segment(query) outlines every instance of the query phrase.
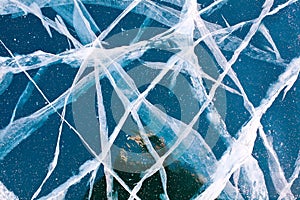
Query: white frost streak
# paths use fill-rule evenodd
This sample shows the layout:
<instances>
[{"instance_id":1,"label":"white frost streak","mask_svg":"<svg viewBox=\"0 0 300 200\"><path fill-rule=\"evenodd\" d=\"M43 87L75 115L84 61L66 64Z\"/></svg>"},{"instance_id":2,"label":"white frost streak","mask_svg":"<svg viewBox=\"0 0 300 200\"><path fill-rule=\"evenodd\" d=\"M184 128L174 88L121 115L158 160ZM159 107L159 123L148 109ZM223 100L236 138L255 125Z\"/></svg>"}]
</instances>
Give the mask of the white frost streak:
<instances>
[{"instance_id":1,"label":"white frost streak","mask_svg":"<svg viewBox=\"0 0 300 200\"><path fill-rule=\"evenodd\" d=\"M280 61L281 60L282 60L279 52L276 45L275 44L275 43L272 38L269 32L269 31L264 24L261 24L259 28L259 30L265 37L271 45L276 56L276 59Z\"/></svg>"},{"instance_id":2,"label":"white frost streak","mask_svg":"<svg viewBox=\"0 0 300 200\"><path fill-rule=\"evenodd\" d=\"M19 198L12 192L7 189L4 184L0 181L0 199L3 200L19 200Z\"/></svg>"},{"instance_id":3,"label":"white frost streak","mask_svg":"<svg viewBox=\"0 0 300 200\"><path fill-rule=\"evenodd\" d=\"M227 25L225 28L207 23L201 18L201 14L209 14L225 4L228 0L217 0L200 11L196 0L176 1L164 1L182 7L181 11L148 0L118 1L120 8L124 8L120 15L105 29L96 37L100 30L84 5L80 0L75 0L69 5L55 0L49 4L39 4L32 1L11 0L5 2L8 7L15 6L9 10L0 10L5 13L13 13L20 9L27 13L31 13L40 19L42 24L51 37L51 28L63 35L72 42L75 48L56 55L49 54L39 51L28 55L16 56L1 42L12 58L0 58L0 63L3 68L0 72L0 95L8 88L14 74L23 72L48 104L39 110L28 116L15 120L15 114L19 105L23 105L23 102L17 104L9 125L0 131L0 160L4 159L7 154L24 139L41 126L48 116L55 113L62 119L58 132L56 146L53 158L49 165L47 174L33 195L32 200L38 198L43 186L52 174L57 166L60 152L60 140L65 122L82 141L95 158L82 164L77 175L74 175L41 199L64 199L70 187L79 182L86 176L90 175L90 198L96 175L101 164L103 165L107 188L107 198L111 200L115 197L113 193L113 180L116 179L130 195L129 199L141 199L137 195L146 179L159 171L164 192L160 198L169 199L167 191L167 175L163 164L168 156L176 154L178 147L192 142L197 145L189 147L188 151L191 155L183 154L182 158L195 163L188 163L198 168L196 172L206 180L203 192L194 196L195 199L209 200L218 198L241 199L245 196L250 199L268 199L268 192L263 173L252 153L258 132L269 155L267 159L273 184L280 199L295 199L294 195L291 190L292 185L299 175L300 167L300 150L292 176L287 180L273 145L267 138L261 122L262 118L282 91L284 99L299 77L300 67L300 58L294 58L289 64L285 64L275 43L268 29L262 22L264 18L276 14L282 9L298 1L290 0L272 10L273 0L266 0L257 18L231 25L223 18ZM254 51L255 47L251 46L251 40L259 30L269 43L276 59L266 61L286 66L285 70L269 88L259 106L254 107L232 67L243 52L250 49ZM131 190L114 170L112 165L111 148L127 119L131 115L136 123L148 151L156 162L142 174L141 178ZM164 77L170 71L174 72L171 84L175 85L177 76L182 72L189 74L196 98L201 105L201 109L195 111L192 121L187 124L163 113L149 102L146 98L149 93ZM96 154L79 132L66 121L65 117L67 104L75 100L90 84L95 84L97 96L99 130L101 149L101 154ZM155 19L163 24L172 26L169 30L146 41L134 41L128 46L117 47L113 49L106 49L101 46L102 42L119 23L123 19L131 12L143 12L147 17ZM64 63L79 68L70 88L53 102L49 101L34 79L30 77L28 71L35 69L42 69L58 62ZM147 50L161 45L177 51L165 62L142 62L146 67L161 70L144 91L140 93L134 81L123 68L123 64L127 61L141 58ZM215 93L220 87L227 91L242 97L245 109L250 113L250 119L240 128L235 139L228 131L226 125L214 104ZM147 114L170 129L177 138L174 143L163 156L159 155L152 146L142 122L144 117L140 113ZM110 136L109 135L105 108L100 80L104 77L108 78L124 107L124 112ZM219 133L227 148L218 162L215 156L200 134L192 128L202 114L204 110L208 110L208 119ZM198 62L198 58L194 51L195 46L203 41L222 70L220 77L214 78L204 72ZM41 7L51 5L62 16L56 15L55 22L43 15ZM19 199L13 193L9 191L0 180L0 199ZM234 40L229 46L232 56L228 61L222 51L222 42L230 39ZM251 25L249 31L243 39L232 36L234 32L247 24ZM223 83L225 76L229 76L238 89L227 86ZM213 82L211 89L207 92L203 83L203 79L207 79ZM80 42L71 34L69 29L65 24L65 20L76 32ZM88 75L84 75L85 70L89 68L94 70ZM25 89L25 97L18 101L27 101L27 89ZM272 55L265 53L263 58L271 59ZM233 176L234 187L229 180ZM62 114L56 111L62 108ZM200 156L192 160L192 156Z\"/></svg>"}]
</instances>

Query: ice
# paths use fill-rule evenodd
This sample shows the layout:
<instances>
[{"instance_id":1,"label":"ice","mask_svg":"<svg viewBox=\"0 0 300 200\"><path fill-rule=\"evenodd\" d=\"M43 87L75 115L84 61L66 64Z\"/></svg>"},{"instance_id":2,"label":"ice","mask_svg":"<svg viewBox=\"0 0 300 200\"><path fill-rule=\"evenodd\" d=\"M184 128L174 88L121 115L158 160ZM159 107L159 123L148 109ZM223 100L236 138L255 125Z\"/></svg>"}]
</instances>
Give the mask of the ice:
<instances>
[{"instance_id":1,"label":"ice","mask_svg":"<svg viewBox=\"0 0 300 200\"><path fill-rule=\"evenodd\" d=\"M1 199L6 200L17 200L19 199L15 194L8 190L2 182L0 182L0 195Z\"/></svg>"},{"instance_id":2,"label":"ice","mask_svg":"<svg viewBox=\"0 0 300 200\"><path fill-rule=\"evenodd\" d=\"M202 2L194 0L165 0L161 1L141 0L124 1L116 0L105 1L83 0L66 1L62 0L43 1L25 0L5 0L0 2L0 15L4 17L13 17L17 19L27 15L32 15L39 20L47 35L54 39L58 34L68 42L68 49L55 53L40 49L21 54L0 37L1 44L0 71L0 97L4 99L14 88L14 80L21 75L27 78L27 84L22 90L8 115L3 103L3 113L9 116L7 122L1 122L0 137L0 156L1 164L0 196L4 199L68 199L73 187L83 182L84 188L77 192L87 191L87 198L92 199L94 186L99 178L105 177L106 186L105 190L107 199L122 199L114 188L117 181L128 194L128 199L141 199L140 194L146 182L158 172L163 193L159 195L161 199L172 199L169 190L173 186L168 184L168 171L170 162L179 162L186 170L191 172L203 186L189 196L193 199L297 199L299 195L300 150L298 146L291 147L285 155L275 133L284 129L270 129L273 120L278 120L272 110L278 107L278 103L289 104L296 114L300 113L296 95L299 90L300 56L298 51L300 43L298 30L290 41L294 42L287 47L276 35L276 29L270 26L270 18L285 15L286 9L292 9L288 15L292 24L283 24L283 26L300 26L292 17L300 13L298 0L289 0L280 4L272 0L267 0L259 6L255 16L250 14L239 21L234 21L222 10L238 3L224 0ZM45 163L27 163L36 168L43 166L43 172L34 180L33 189L26 196L8 180L14 174L8 174L5 163L13 159L14 151L18 151L26 141L31 141L37 131L46 129L53 116L58 118L56 122L57 128L47 153L52 157ZM188 79L189 87L183 89L192 93L188 101L195 101L199 107L188 115L188 120L177 118L149 100L151 93L160 85L168 85L169 91L184 92L175 88L182 86L179 82L181 75ZM73 137L78 138L89 153L81 162L70 164L78 167L58 183L53 180L61 166L69 164L73 160L63 160L66 130L71 130ZM77 70L67 88L54 97L43 85L44 77L50 76L55 65L62 65L66 71L70 69ZM93 87L95 105L91 105L96 117L88 116L80 130L79 124L70 120L69 109L72 104L74 116L76 111L76 102L80 102L81 97L88 94ZM144 145L148 155L137 155L124 148L119 148L120 155L115 153L116 143L129 126L130 132L137 132L140 137L137 143ZM136 164L140 177L132 187L119 175L120 167L115 165L120 159L126 162L130 159L132 168L141 158L145 168ZM104 81L109 82L110 86L117 96L117 102L122 109L112 128L110 117L110 104L105 98L108 94ZM120 11L107 26L101 24L91 8L103 6ZM248 77L276 77L265 84L257 86L264 92L256 100L249 91L253 80L242 80L243 76ZM141 91L139 81L130 73L129 66L137 62L141 65L147 77L155 74ZM144 17L144 21L133 28L123 26L131 13ZM150 139L149 132L163 139L167 147L160 152ZM235 118L235 113L229 111L229 103L241 108L243 113L236 114L238 128L234 129L228 118ZM45 104L41 106L24 111L37 93ZM299 120L291 117L289 121L299 133ZM299 141L299 137L296 133L296 138L282 138L282 144L292 140ZM203 120L207 120L209 127L205 137L204 128ZM210 21L209 16L220 15L219 21ZM45 10L50 8L56 15L50 17ZM152 50L156 50L156 56L146 59ZM155 60L156 57L164 58L164 52L171 54L162 60ZM259 74L258 66L262 69L267 68L265 74ZM251 76L247 76L247 68L253 68ZM227 95L234 98L234 102L227 102ZM89 127L90 123L96 123L96 130ZM183 95L177 98L188 103ZM123 145L130 146L123 137ZM285 156L290 158L287 168ZM286 51L292 51L292 56L287 56ZM150 29L155 22L158 27ZM112 36L120 29L116 38ZM98 16L105 18L104 12ZM139 77L143 82L145 77ZM129 29L136 29L132 33ZM196 52L199 47L201 53Z\"/></svg>"}]
</instances>

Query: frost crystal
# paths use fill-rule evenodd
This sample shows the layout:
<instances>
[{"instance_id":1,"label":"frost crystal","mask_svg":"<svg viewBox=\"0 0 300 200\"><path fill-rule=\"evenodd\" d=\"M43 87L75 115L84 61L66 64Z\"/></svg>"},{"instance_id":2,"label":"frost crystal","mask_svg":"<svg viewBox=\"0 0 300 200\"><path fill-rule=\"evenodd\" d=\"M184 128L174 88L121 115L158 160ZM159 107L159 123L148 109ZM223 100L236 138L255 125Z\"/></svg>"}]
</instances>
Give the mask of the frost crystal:
<instances>
[{"instance_id":1,"label":"frost crystal","mask_svg":"<svg viewBox=\"0 0 300 200\"><path fill-rule=\"evenodd\" d=\"M255 2L251 1L141 0L124 1L120 0L76 0L72 1L60 0L37 1L31 0L1 0L0 5L1 24L0 39L0 104L1 108L0 139L0 198L6 199L135 199L300 199L300 183L298 177L300 169L299 128L300 102L299 87L300 55L300 3L296 0Z\"/></svg>"}]
</instances>

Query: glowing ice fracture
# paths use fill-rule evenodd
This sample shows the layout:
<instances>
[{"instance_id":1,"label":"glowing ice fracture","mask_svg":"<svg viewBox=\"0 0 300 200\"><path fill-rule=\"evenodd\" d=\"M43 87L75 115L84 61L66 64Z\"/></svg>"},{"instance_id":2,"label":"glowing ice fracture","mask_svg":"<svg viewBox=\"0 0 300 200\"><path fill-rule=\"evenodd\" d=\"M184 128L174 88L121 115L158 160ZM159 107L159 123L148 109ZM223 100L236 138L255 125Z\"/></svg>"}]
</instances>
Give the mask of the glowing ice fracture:
<instances>
[{"instance_id":1,"label":"glowing ice fracture","mask_svg":"<svg viewBox=\"0 0 300 200\"><path fill-rule=\"evenodd\" d=\"M84 177L91 173L90 184L92 189L94 179L100 164L104 165L107 187L107 198L111 200L113 177L130 193L130 199L140 199L137 194L141 187L144 180L159 171L165 194L160 197L169 200L166 188L166 173L162 165L164 160L175 151L178 146L193 137L193 144L184 155L187 159L206 180L201 193L195 194L194 198L203 200L219 198L228 199L242 199L248 195L249 199L268 199L268 192L262 171L257 161L252 155L255 140L259 134L269 154L269 168L274 186L281 199L295 199L291 189L294 181L298 176L300 168L299 153L292 176L286 179L276 153L266 136L261 123L261 118L281 92L287 93L298 77L300 68L300 58L294 58L291 62L287 63L282 59L268 30L262 23L263 19L271 15L275 15L284 8L296 2L291 0L271 10L274 0L266 0L258 17L252 20L225 27L207 22L202 19L200 15L212 13L226 3L226 0L217 0L202 10L195 0L163 0L166 2L180 7L182 11L148 0L136 0L132 1L110 0L99 1L85 0L76 0L72 1L62 0L42 1L20 0L1 0L0 5L0 15L10 14L17 16L30 13L38 17L49 34L54 30L67 37L75 48L56 55L38 50L32 54L15 56L6 48L12 57L1 57L0 84L0 95L8 88L14 74L24 73L35 87L43 96L48 105L28 116L14 120L16 110L26 102L30 94L28 86L21 96L12 115L10 123L0 131L0 159L5 159L5 156L23 140L40 127L51 113L59 115L62 121L59 131L54 157L49 166L47 175L34 194L31 199L37 198L44 184L51 175L57 164L60 151L59 147L63 124L67 124L82 140L88 148L89 146L79 132L65 120L66 105L72 102L91 84L96 84L102 153L98 155L92 148L88 150L95 156L93 160L86 161L80 168L80 172L69 179L46 196L39 199L64 199L69 187L77 183ZM145 171L140 181L131 190L125 183L114 171L111 164L110 149L130 113L134 119L149 151L156 161L154 165ZM186 124L163 114L145 98L149 92L170 70L189 74L195 95L201 106L190 123ZM244 89L232 68L241 53L245 54L254 59L265 61L276 65L285 66L285 70L269 88L260 105L256 107L249 101ZM146 41L134 41L131 45L107 49L103 48L102 42L114 27L130 12L144 15L169 27L169 30ZM144 92L140 93L132 80L121 65L129 60L138 59L149 49L160 45L179 50L165 63L145 63L146 67L161 66L161 71ZM51 103L38 85L35 77L30 77L28 71L35 69L41 70L54 63L64 63L79 69L71 87ZM215 108L212 100L218 87L225 87L226 91L242 96L246 110L251 114L249 119L233 137L228 133L225 123ZM163 121L177 136L176 142L168 149L167 153L160 157L153 148L144 129L138 112L142 106L159 120ZM125 111L110 137L108 137L104 105L99 79L107 77L124 105ZM227 147L222 157L218 161L211 149L197 131L193 130L193 126L206 108L214 117L213 121ZM223 71L217 79L213 79L214 83L210 91L206 92L202 79L210 76L202 71L193 48L203 41L220 67ZM100 31L101 27L98 27L85 7L84 3L103 5L124 10L98 37L95 33ZM250 40L259 30L272 46L272 52L264 51L250 44ZM0 181L0 199L19 199L12 192L8 191ZM41 7L52 7L58 14L54 21L44 16ZM249 31L243 39L236 37L232 33L246 24L250 25ZM222 81L227 74L237 87L239 91L223 85ZM65 22L73 27L80 40L73 37L66 26ZM227 48L233 53L228 61L220 50ZM81 77L87 67L95 69L89 74ZM228 180L233 177L234 185ZM62 108L62 113L57 111Z\"/></svg>"}]
</instances>

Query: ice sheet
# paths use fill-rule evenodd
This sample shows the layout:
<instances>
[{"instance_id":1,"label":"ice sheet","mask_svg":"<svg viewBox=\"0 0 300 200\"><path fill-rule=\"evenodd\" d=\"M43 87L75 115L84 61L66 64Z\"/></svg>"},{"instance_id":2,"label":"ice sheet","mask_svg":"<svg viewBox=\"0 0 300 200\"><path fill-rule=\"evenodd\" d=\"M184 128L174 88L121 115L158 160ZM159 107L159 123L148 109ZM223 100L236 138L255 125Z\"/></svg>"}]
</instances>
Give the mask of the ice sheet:
<instances>
[{"instance_id":1,"label":"ice sheet","mask_svg":"<svg viewBox=\"0 0 300 200\"><path fill-rule=\"evenodd\" d=\"M1 45L8 55L0 57L0 95L5 95L17 74L25 74L29 81L15 105L8 124L0 130L0 158L3 162L17 146L25 140L30 140L32 134L43 126L54 114L60 118L60 124L56 134L52 161L48 161L48 167L43 179L38 181L38 187L31 195L31 199L64 199L72 186L89 177L90 190L89 198L91 198L93 185L102 163L106 183L107 199L115 199L117 195L113 189L113 179L117 180L130 195L129 199L140 199L138 194L146 179L159 171L163 192L161 199L169 199L167 180L167 174L164 163L171 157L175 158L188 168L192 168L204 185L194 194L193 199L270 199L270 190L275 190L278 199L299 199L299 186L293 185L298 177L300 167L299 158L300 150L297 146L298 155L289 178L276 148L266 131L267 126L262 119L279 98L284 102L292 90L300 90L295 85L299 78L300 66L300 57L287 58L283 56L283 48L277 45L281 42L273 38L274 31L267 21L270 17L278 15L290 6L300 7L298 0L290 0L277 6L273 0L267 0L262 4L256 17L233 24L222 15L224 25L207 21L205 17L211 15L226 6L227 1L223 0L214 1L204 7L195 0L179 1L168 0L160 2L145 0L121 1L104 1L82 0L66 1L60 0L44 1L22 0L6 0L0 2L0 15L10 15L15 18L30 13L38 18L51 38L55 31L67 38L71 48L56 54L40 50L22 55L17 55L9 49L8 45L1 41ZM141 172L141 178L131 189L114 170L113 147L128 118L132 118L154 164ZM193 114L188 122L172 117L156 107L147 98L152 90L172 74L171 88L176 87L178 77L181 73L188 77L193 97L200 106ZM73 174L63 183L52 188L46 195L43 190L55 171L59 163L64 161L60 159L63 131L66 125L82 142L93 157L81 165L77 174ZM97 115L99 147L95 149L94 145L67 119L67 106L77 101L80 96L85 94L91 87L95 87L97 110ZM235 71L241 60L246 57L257 64L265 63L266 65L283 69L276 79L267 86L267 91L256 106L252 101L243 81ZM78 69L69 88L53 100L49 100L47 92L40 85L43 76L47 75L49 68L56 64L64 64L68 67ZM218 90L239 98L247 117L236 132L229 130L227 122L217 104ZM111 48L106 40L116 28L132 12L147 17L130 43ZM106 106L104 99L105 93L99 80L107 79L113 88L124 110L110 134ZM130 75L126 68L128 63L139 60L147 68L160 71L148 84L145 90L140 91L136 82ZM207 118L226 149L217 156L214 148L208 144L200 130L195 128L203 115ZM99 27L96 20L87 8L88 5L116 8L122 10L107 27ZM144 126L151 118L151 122L147 129L156 130L164 125L164 130L159 133L170 145L164 154L160 155L152 145ZM46 104L37 110L33 110L30 114L17 118L16 114L26 105L35 90L40 94ZM205 58L198 55L195 50L200 43L210 55L220 74L213 75L198 61ZM143 56L153 49L162 49L173 53L166 61L145 61ZM168 28L146 40L141 38L151 19ZM5 187L1 181L0 195L19 199ZM44 7L51 7L57 14L53 20L42 11ZM255 147L265 150L267 157L259 159L253 153ZM265 42L265 47L260 46L252 41L259 35ZM268 163L267 171L260 166L261 161ZM262 147L257 147L257 140L262 140ZM267 183L266 172L270 177L271 183ZM242 29L246 30L244 34L237 33ZM29 73L34 70L38 72L34 75ZM231 84L227 84L226 79L230 79ZM211 81L209 86L207 80Z\"/></svg>"}]
</instances>

